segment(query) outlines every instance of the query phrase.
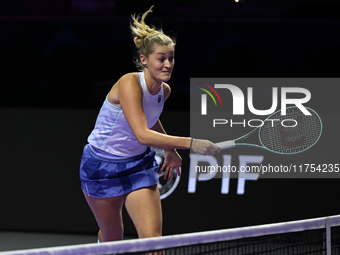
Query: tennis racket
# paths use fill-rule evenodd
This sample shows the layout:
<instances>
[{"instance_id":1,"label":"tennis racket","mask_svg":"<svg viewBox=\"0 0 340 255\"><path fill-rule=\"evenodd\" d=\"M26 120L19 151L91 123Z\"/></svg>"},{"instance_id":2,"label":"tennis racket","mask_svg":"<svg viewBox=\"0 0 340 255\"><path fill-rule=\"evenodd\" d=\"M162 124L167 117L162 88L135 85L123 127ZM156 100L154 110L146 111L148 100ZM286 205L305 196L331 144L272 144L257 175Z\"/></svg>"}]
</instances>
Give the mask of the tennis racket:
<instances>
[{"instance_id":1,"label":"tennis racket","mask_svg":"<svg viewBox=\"0 0 340 255\"><path fill-rule=\"evenodd\" d=\"M169 196L176 188L180 180L180 176L178 175L176 170L174 168L170 181L167 180L169 179L164 180L164 171L160 174L159 175L159 181L158 186L160 194L160 198L163 199ZM164 161L164 150L155 148L151 148L156 152L155 159L159 166L160 170ZM181 167L180 170L181 172Z\"/></svg>"},{"instance_id":2,"label":"tennis racket","mask_svg":"<svg viewBox=\"0 0 340 255\"><path fill-rule=\"evenodd\" d=\"M309 108L306 108L312 115L304 115L297 106L286 108L286 115L281 115L281 110L274 113L267 118L262 126L256 128L247 134L236 139L222 142L215 144L222 149L226 149L238 146L250 146L265 149L274 153L281 154L296 154L308 150L317 143L321 136L322 130L322 122L318 114L313 110ZM245 139L258 131L259 144L239 143L239 141ZM271 121L275 119L275 122Z\"/></svg>"}]
</instances>

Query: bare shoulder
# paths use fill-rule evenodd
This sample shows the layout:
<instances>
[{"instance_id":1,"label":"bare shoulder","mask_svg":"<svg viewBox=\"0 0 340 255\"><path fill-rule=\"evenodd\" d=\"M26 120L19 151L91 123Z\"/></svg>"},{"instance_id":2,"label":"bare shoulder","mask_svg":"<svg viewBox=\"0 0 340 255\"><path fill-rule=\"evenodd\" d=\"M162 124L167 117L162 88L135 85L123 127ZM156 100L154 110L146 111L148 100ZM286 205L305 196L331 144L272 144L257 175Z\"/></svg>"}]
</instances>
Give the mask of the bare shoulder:
<instances>
[{"instance_id":1,"label":"bare shoulder","mask_svg":"<svg viewBox=\"0 0 340 255\"><path fill-rule=\"evenodd\" d=\"M167 100L171 93L171 88L167 83L163 82L163 91L165 100Z\"/></svg>"},{"instance_id":2,"label":"bare shoulder","mask_svg":"<svg viewBox=\"0 0 340 255\"><path fill-rule=\"evenodd\" d=\"M139 85L140 81L139 83L139 77L138 73L128 73L124 75L118 80L117 84L118 82L119 86L120 84L124 85L125 84L135 84Z\"/></svg>"},{"instance_id":3,"label":"bare shoulder","mask_svg":"<svg viewBox=\"0 0 340 255\"><path fill-rule=\"evenodd\" d=\"M125 93L130 93L133 91L141 92L141 88L138 73L128 73L124 75L114 84L114 85L111 89L108 95L108 101L113 104L116 105L120 106L120 97Z\"/></svg>"}]
</instances>

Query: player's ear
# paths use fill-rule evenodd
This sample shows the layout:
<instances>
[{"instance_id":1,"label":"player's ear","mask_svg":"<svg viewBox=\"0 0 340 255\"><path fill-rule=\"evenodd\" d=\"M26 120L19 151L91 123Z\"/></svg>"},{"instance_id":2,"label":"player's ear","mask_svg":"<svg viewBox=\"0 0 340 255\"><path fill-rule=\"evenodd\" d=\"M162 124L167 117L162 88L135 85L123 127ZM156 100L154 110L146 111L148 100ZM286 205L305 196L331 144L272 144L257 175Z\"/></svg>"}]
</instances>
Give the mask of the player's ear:
<instances>
[{"instance_id":1,"label":"player's ear","mask_svg":"<svg viewBox=\"0 0 340 255\"><path fill-rule=\"evenodd\" d=\"M148 63L148 61L147 57L143 56L145 55L140 55L140 60L144 67L146 67Z\"/></svg>"}]
</instances>

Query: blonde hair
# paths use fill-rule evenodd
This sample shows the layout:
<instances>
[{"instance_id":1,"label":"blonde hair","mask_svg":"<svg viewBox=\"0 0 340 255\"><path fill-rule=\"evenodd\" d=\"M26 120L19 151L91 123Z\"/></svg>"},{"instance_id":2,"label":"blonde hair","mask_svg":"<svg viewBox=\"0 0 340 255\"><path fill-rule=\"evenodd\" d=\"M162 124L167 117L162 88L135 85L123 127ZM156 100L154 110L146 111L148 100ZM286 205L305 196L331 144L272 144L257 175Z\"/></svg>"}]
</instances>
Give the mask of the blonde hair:
<instances>
[{"instance_id":1,"label":"blonde hair","mask_svg":"<svg viewBox=\"0 0 340 255\"><path fill-rule=\"evenodd\" d=\"M158 30L153 27L149 27L145 22L146 16L152 11L153 5L150 9L143 14L140 22L140 14L136 17L134 13L132 16L132 23L130 27L135 45L137 48L137 56L135 60L135 63L138 69L141 71L145 68L144 67L139 58L140 55L147 57L154 51L157 46L162 45L170 45L174 47L176 43L175 43L174 39L170 38L169 36L165 35L161 29Z\"/></svg>"}]
</instances>

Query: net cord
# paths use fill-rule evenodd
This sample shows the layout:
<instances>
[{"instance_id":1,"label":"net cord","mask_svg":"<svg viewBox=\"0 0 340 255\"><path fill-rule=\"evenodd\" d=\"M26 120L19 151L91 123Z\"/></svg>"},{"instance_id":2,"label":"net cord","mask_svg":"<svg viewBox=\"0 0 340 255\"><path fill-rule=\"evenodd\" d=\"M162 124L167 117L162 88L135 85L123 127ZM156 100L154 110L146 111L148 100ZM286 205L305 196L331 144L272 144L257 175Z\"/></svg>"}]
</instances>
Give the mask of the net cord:
<instances>
[{"instance_id":1,"label":"net cord","mask_svg":"<svg viewBox=\"0 0 340 255\"><path fill-rule=\"evenodd\" d=\"M210 243L214 242L234 240L242 238L254 237L291 232L297 232L307 230L320 229L328 227L330 232L330 227L340 226L340 215L333 215L335 216L324 217L305 220L294 221L279 223L261 225L248 227L233 228L224 230L208 231L196 233L183 234L159 237L140 239L127 240L112 242L76 245L57 247L33 249L12 251L4 252L0 252L1 255L71 255L110 254L115 253L138 252L152 250L159 250L198 244Z\"/></svg>"}]
</instances>

